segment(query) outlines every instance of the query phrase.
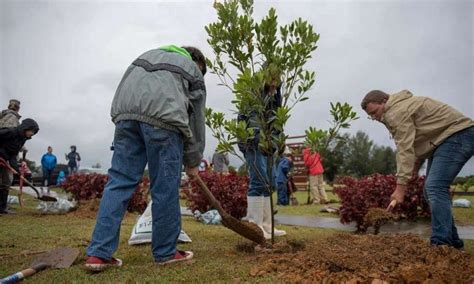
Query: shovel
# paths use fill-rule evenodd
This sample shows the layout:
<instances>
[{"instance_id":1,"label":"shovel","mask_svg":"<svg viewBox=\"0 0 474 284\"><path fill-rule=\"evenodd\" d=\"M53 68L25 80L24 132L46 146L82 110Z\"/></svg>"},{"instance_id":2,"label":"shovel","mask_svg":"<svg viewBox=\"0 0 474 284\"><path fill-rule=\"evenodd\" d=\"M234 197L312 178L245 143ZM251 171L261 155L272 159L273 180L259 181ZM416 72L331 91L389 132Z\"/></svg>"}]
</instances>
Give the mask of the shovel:
<instances>
[{"instance_id":1,"label":"shovel","mask_svg":"<svg viewBox=\"0 0 474 284\"><path fill-rule=\"evenodd\" d=\"M79 249L75 248L65 247L61 247L49 251L37 256L29 268L25 269L21 271L8 276L0 280L0 284L6 284L15 283L25 278L33 275L42 270L49 268L66 268L70 267L79 255Z\"/></svg>"},{"instance_id":2,"label":"shovel","mask_svg":"<svg viewBox=\"0 0 474 284\"><path fill-rule=\"evenodd\" d=\"M37 196L36 198L43 201L50 201L54 202L58 200L54 197L46 195L40 195L38 190L25 178L24 179L23 175L19 175L17 171L10 166L3 158L0 158L0 166L4 166L5 167L14 174L18 175L22 181L26 183L29 186L35 191Z\"/></svg>"},{"instance_id":3,"label":"shovel","mask_svg":"<svg viewBox=\"0 0 474 284\"><path fill-rule=\"evenodd\" d=\"M202 180L199 175L193 176L199 185L200 190L204 195L210 205L218 211L222 219L222 224L226 227L240 235L258 244L262 244L262 245L266 243L262 230L256 224L249 222L243 222L236 219L226 212L224 210L203 181Z\"/></svg>"}]
</instances>

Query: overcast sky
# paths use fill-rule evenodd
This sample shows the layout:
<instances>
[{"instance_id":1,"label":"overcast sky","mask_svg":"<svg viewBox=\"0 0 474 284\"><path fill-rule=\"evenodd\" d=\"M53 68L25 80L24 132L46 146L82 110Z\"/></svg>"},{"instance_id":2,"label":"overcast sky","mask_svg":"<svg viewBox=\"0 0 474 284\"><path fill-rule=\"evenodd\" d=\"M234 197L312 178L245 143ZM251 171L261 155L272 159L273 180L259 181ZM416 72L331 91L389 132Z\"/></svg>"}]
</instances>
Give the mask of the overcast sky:
<instances>
[{"instance_id":1,"label":"overcast sky","mask_svg":"<svg viewBox=\"0 0 474 284\"><path fill-rule=\"evenodd\" d=\"M20 99L23 118L31 117L37 120L41 130L27 145L30 159L39 161L50 144L60 161L64 162L64 155L74 143L83 158L81 166L88 167L98 162L105 168L110 166L111 151L109 147L113 139L114 126L110 119L110 105L116 88L126 67L143 52L164 45L172 44L198 46L211 60L214 56L206 41L205 25L215 21L216 17L211 0L200 1L10 1L1 0L0 8L0 108L5 109L10 98ZM429 96L448 103L470 117L474 117L473 70L473 19L474 1L255 1L255 18L259 20L272 7L276 8L280 23L287 23L299 17L309 21L320 36L318 47L308 67L317 73L316 85L309 93L310 99L296 107L285 131L291 135L300 135L310 126L327 128L329 102L334 101L349 102L361 117L348 132L354 133L361 129L378 144L395 146L386 129L380 124L368 120L360 107L360 101L367 92L377 88L392 93L407 89L420 96ZM231 95L225 88L217 86L218 79L211 73L205 77L208 92L207 106L232 114ZM216 144L208 130L205 157L211 156ZM474 173L473 159L462 173Z\"/></svg>"}]
</instances>

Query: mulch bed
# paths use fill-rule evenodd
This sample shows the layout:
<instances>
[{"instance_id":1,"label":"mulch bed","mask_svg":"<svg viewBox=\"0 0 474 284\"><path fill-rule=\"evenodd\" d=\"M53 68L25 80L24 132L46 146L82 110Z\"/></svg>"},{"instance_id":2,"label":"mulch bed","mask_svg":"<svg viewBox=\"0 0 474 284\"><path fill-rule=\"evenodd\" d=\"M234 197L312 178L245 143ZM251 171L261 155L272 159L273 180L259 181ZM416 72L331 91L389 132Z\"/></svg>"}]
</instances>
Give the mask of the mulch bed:
<instances>
[{"instance_id":1,"label":"mulch bed","mask_svg":"<svg viewBox=\"0 0 474 284\"><path fill-rule=\"evenodd\" d=\"M299 246L300 250L272 250L264 249L257 252L257 266L250 271L250 275L257 277L269 274L276 274L278 278L286 282L315 283L387 283L474 283L474 259L467 253L445 246L432 247L426 240L414 235L401 234L395 235L361 235L345 233L340 233L323 240L311 243L306 243L304 247ZM294 244L288 240L287 244L276 244L277 248L285 247L295 248Z\"/></svg>"}]
</instances>

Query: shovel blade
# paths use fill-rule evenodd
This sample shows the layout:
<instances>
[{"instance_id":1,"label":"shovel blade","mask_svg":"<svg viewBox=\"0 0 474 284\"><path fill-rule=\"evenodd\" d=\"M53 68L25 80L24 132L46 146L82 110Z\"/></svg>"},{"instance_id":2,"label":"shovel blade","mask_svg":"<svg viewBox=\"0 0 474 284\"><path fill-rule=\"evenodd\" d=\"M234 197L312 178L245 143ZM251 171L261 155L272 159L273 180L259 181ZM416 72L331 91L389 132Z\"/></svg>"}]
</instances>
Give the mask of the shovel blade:
<instances>
[{"instance_id":1,"label":"shovel blade","mask_svg":"<svg viewBox=\"0 0 474 284\"><path fill-rule=\"evenodd\" d=\"M48 251L40 255L33 261L32 266L42 263L44 263L51 267L56 268L66 268L71 266L79 255L79 249L75 248L65 247L60 247L55 249Z\"/></svg>"},{"instance_id":2,"label":"shovel blade","mask_svg":"<svg viewBox=\"0 0 474 284\"><path fill-rule=\"evenodd\" d=\"M50 202L56 202L57 200L57 198L47 195L43 195L39 197L38 198L38 199L43 201Z\"/></svg>"},{"instance_id":3,"label":"shovel blade","mask_svg":"<svg viewBox=\"0 0 474 284\"><path fill-rule=\"evenodd\" d=\"M233 217L229 214L226 213L221 215L222 219L222 224L226 227L237 233L242 236L258 244L264 245L266 242L263 232L256 224L248 222L243 222Z\"/></svg>"}]
</instances>

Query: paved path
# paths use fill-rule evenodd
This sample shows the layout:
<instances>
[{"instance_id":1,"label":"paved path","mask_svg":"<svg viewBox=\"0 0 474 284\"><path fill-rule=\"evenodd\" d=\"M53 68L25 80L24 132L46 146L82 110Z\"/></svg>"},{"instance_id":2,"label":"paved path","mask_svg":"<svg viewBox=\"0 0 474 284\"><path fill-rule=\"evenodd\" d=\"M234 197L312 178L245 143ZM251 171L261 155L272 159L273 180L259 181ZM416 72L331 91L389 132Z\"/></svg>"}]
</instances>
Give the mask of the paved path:
<instances>
[{"instance_id":1,"label":"paved path","mask_svg":"<svg viewBox=\"0 0 474 284\"><path fill-rule=\"evenodd\" d=\"M307 216L281 215L277 214L275 218L276 223L284 225L309 227L318 228L326 228L347 231L355 231L356 228L355 223L347 224L341 224L338 218L325 217ZM389 234L394 233L410 233L429 237L431 233L431 228L430 224L413 222L391 222L381 227L380 232ZM470 225L463 226L457 225L459 235L463 239L467 239L474 240L474 226ZM23 193L36 197L34 190L28 187L23 187ZM181 214L187 216L193 216L192 212L185 207L181 207ZM51 190L50 196L59 197L57 193ZM47 192L45 187L41 193L41 187L37 187L41 194ZM19 190L18 186L11 189Z\"/></svg>"},{"instance_id":2,"label":"paved path","mask_svg":"<svg viewBox=\"0 0 474 284\"><path fill-rule=\"evenodd\" d=\"M35 187L39 192L40 195L47 195L58 198L58 197L63 198L65 197L62 195L58 195L58 193L54 191L49 191L51 192L47 193L47 188L45 187L35 186ZM36 198L37 196L36 192L31 188L28 186L24 186L23 189L23 193L34 197ZM14 190L19 191L19 187L17 186L16 186L9 187Z\"/></svg>"},{"instance_id":3,"label":"paved path","mask_svg":"<svg viewBox=\"0 0 474 284\"><path fill-rule=\"evenodd\" d=\"M356 229L355 223L347 224L341 224L338 218L325 217L307 216L281 215L277 214L275 218L276 223L284 225L309 227L318 228L326 228L347 231L355 231ZM380 232L388 234L399 233L410 233L429 237L431 233L431 227L429 223L409 222L391 222L381 227ZM469 225L465 226L457 225L458 233L462 239L467 239L474 240L474 226ZM181 207L181 214L183 215L192 216L192 212L188 209L184 207Z\"/></svg>"}]
</instances>

